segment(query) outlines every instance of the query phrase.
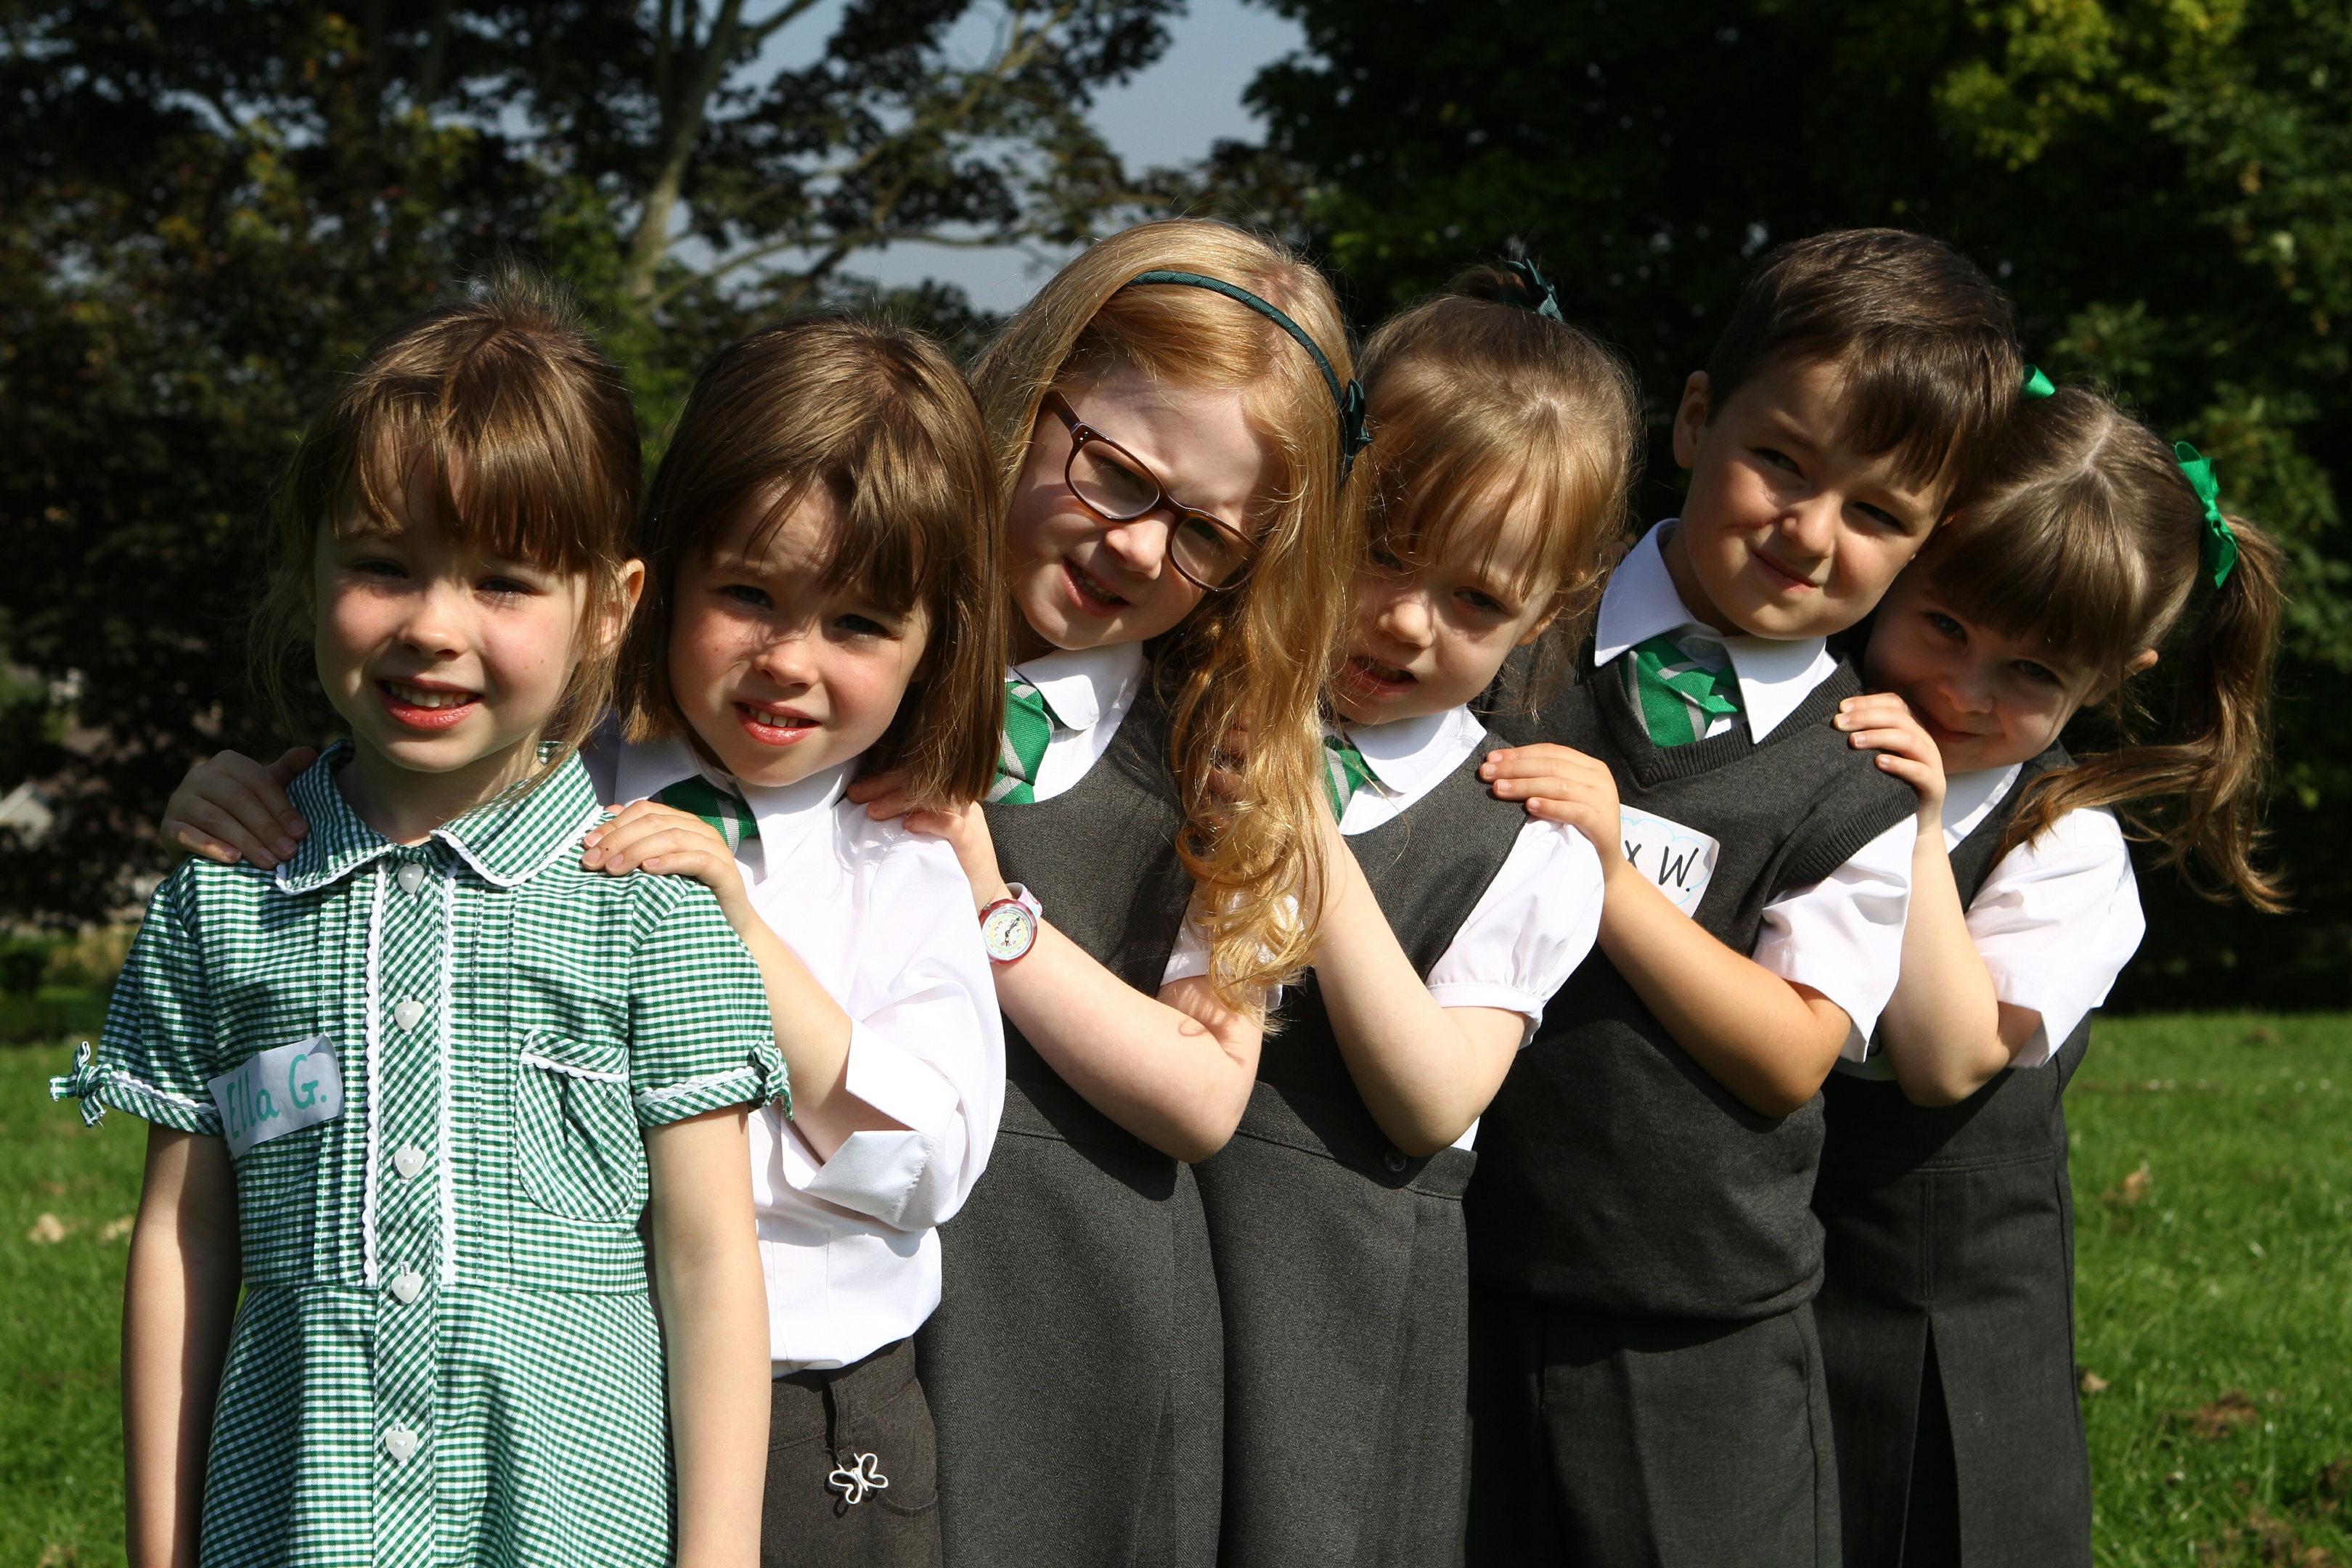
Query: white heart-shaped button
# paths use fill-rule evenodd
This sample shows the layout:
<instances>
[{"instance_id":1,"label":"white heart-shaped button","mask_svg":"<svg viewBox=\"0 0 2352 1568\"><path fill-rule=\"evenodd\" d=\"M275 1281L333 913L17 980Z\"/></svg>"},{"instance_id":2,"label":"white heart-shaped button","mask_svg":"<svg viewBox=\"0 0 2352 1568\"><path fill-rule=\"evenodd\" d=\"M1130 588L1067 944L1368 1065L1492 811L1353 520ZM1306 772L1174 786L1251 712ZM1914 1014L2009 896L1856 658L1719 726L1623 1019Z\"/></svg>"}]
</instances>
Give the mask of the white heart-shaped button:
<instances>
[{"instance_id":1,"label":"white heart-shaped button","mask_svg":"<svg viewBox=\"0 0 2352 1568\"><path fill-rule=\"evenodd\" d=\"M404 1462L413 1455L419 1443L419 1435L404 1426L394 1425L384 1432L383 1443L387 1453L396 1463Z\"/></svg>"},{"instance_id":2,"label":"white heart-shaped button","mask_svg":"<svg viewBox=\"0 0 2352 1568\"><path fill-rule=\"evenodd\" d=\"M413 1028L425 1013L424 1005L412 999L397 1002L393 1011L395 1023L404 1030Z\"/></svg>"},{"instance_id":3,"label":"white heart-shaped button","mask_svg":"<svg viewBox=\"0 0 2352 1568\"><path fill-rule=\"evenodd\" d=\"M404 893L415 895L425 879L425 868L420 864L412 862L403 866L396 874L396 883Z\"/></svg>"},{"instance_id":4,"label":"white heart-shaped button","mask_svg":"<svg viewBox=\"0 0 2352 1568\"><path fill-rule=\"evenodd\" d=\"M415 1146L405 1146L397 1151L394 1157L394 1166L403 1179L414 1178L425 1163L426 1156L422 1150Z\"/></svg>"},{"instance_id":5,"label":"white heart-shaped button","mask_svg":"<svg viewBox=\"0 0 2352 1568\"><path fill-rule=\"evenodd\" d=\"M390 1289L394 1296L403 1304L413 1302L420 1293L425 1284L423 1275L411 1269L401 1273L393 1279Z\"/></svg>"}]
</instances>

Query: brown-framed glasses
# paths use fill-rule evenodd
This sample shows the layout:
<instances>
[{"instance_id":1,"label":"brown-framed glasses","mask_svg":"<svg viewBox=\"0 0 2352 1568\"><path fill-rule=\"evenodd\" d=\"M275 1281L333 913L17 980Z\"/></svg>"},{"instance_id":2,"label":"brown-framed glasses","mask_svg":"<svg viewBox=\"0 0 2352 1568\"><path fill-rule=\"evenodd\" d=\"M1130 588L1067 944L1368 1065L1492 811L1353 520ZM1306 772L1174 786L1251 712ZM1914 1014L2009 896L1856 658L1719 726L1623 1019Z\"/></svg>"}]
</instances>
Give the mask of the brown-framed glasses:
<instances>
[{"instance_id":1,"label":"brown-framed glasses","mask_svg":"<svg viewBox=\"0 0 2352 1568\"><path fill-rule=\"evenodd\" d=\"M1117 523L1134 521L1159 510L1170 513L1169 560L1186 579L1206 591L1221 591L1239 585L1253 568L1258 547L1249 537L1221 519L1174 501L1147 464L1081 420L1059 393L1048 393L1044 405L1066 426L1072 444L1065 472L1067 486L1081 504L1103 521Z\"/></svg>"}]
</instances>

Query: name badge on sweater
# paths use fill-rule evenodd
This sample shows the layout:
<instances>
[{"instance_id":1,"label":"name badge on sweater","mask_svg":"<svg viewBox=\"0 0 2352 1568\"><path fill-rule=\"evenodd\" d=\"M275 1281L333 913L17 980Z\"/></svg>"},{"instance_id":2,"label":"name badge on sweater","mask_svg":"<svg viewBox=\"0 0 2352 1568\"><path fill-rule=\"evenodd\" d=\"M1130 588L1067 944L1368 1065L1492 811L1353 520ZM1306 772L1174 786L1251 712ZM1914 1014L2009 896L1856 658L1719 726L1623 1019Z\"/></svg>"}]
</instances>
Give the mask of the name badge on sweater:
<instances>
[{"instance_id":1,"label":"name badge on sweater","mask_svg":"<svg viewBox=\"0 0 2352 1568\"><path fill-rule=\"evenodd\" d=\"M231 1072L207 1080L232 1156L240 1156L257 1143L340 1117L343 1108L342 1082L331 1039L322 1034L257 1054Z\"/></svg>"},{"instance_id":2,"label":"name badge on sweater","mask_svg":"<svg viewBox=\"0 0 2352 1568\"><path fill-rule=\"evenodd\" d=\"M1685 915L1694 917L1717 867L1719 845L1715 838L1669 819L1621 805L1621 835L1624 853L1629 862L1654 883Z\"/></svg>"}]
</instances>

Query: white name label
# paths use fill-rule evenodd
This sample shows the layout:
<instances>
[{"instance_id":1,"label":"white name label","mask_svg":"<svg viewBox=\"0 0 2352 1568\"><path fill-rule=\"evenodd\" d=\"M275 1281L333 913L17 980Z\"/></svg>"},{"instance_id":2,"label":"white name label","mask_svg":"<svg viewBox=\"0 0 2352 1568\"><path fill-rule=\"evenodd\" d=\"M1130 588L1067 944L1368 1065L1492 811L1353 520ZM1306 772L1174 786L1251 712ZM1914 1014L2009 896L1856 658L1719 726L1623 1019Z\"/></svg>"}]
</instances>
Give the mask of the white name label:
<instances>
[{"instance_id":1,"label":"white name label","mask_svg":"<svg viewBox=\"0 0 2352 1568\"><path fill-rule=\"evenodd\" d=\"M257 1143L340 1117L343 1107L342 1082L331 1039L322 1035L257 1054L236 1068L208 1082L232 1156L240 1156Z\"/></svg>"},{"instance_id":2,"label":"white name label","mask_svg":"<svg viewBox=\"0 0 2352 1568\"><path fill-rule=\"evenodd\" d=\"M1621 805L1621 837L1626 859L1655 884L1685 915L1694 917L1716 868L1720 845L1714 838L1678 823Z\"/></svg>"}]
</instances>

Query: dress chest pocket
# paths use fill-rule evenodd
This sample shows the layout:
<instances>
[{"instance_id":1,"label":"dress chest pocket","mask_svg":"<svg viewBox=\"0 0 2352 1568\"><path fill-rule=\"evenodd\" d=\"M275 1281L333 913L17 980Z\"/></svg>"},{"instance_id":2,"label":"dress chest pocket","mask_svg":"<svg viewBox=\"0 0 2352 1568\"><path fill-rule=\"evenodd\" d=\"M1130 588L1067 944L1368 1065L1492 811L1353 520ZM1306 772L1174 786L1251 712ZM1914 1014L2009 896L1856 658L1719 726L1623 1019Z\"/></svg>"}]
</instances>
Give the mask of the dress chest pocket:
<instances>
[{"instance_id":1,"label":"dress chest pocket","mask_svg":"<svg viewBox=\"0 0 2352 1568\"><path fill-rule=\"evenodd\" d=\"M518 1061L515 1087L513 1157L520 1184L534 1203L551 1214L576 1219L634 1219L648 1197L646 1163L632 1101L626 1051L617 1044L586 1044L537 1030L525 1038Z\"/></svg>"}]
</instances>

